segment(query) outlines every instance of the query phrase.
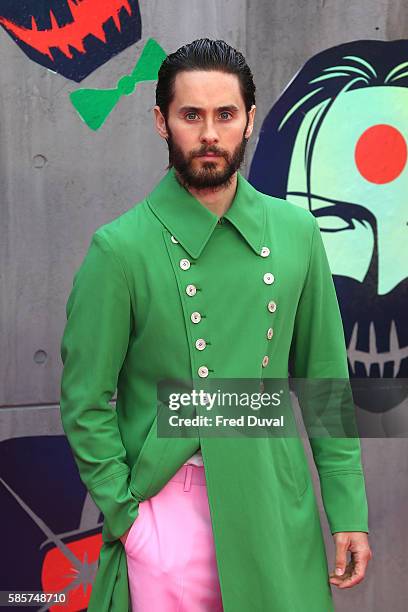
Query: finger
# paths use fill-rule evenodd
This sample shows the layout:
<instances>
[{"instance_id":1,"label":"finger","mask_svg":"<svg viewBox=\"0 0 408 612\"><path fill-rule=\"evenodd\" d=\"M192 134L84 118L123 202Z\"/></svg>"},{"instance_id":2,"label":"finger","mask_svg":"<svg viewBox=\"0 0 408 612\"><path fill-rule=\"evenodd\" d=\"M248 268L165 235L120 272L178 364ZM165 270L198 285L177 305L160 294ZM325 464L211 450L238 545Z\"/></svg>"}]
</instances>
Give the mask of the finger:
<instances>
[{"instance_id":1,"label":"finger","mask_svg":"<svg viewBox=\"0 0 408 612\"><path fill-rule=\"evenodd\" d=\"M338 538L336 541L335 567L334 572L336 576L342 576L345 570L347 563L347 559L348 539L344 538Z\"/></svg>"},{"instance_id":2,"label":"finger","mask_svg":"<svg viewBox=\"0 0 408 612\"><path fill-rule=\"evenodd\" d=\"M345 579L350 577L352 575L353 569L353 564L351 560L347 565L343 574L340 576L336 575L333 571L329 576L330 582L333 584L338 585L341 583L343 583Z\"/></svg>"},{"instance_id":3,"label":"finger","mask_svg":"<svg viewBox=\"0 0 408 612\"><path fill-rule=\"evenodd\" d=\"M353 570L350 576L345 577L339 586L339 588L349 588L359 583L363 580L365 575L365 571L367 563L362 560L358 559L354 564Z\"/></svg>"},{"instance_id":4,"label":"finger","mask_svg":"<svg viewBox=\"0 0 408 612\"><path fill-rule=\"evenodd\" d=\"M372 553L370 547L361 547L354 551L347 540L346 553L349 548L352 550L351 555L351 561L347 566L343 574L337 575L334 572L328 576L330 583L341 588L349 588L357 584L363 580L367 569L368 562L372 557ZM344 547L344 542L341 537L335 542L339 544L339 556L341 556L341 551ZM337 554L336 556L336 568L337 566Z\"/></svg>"}]
</instances>

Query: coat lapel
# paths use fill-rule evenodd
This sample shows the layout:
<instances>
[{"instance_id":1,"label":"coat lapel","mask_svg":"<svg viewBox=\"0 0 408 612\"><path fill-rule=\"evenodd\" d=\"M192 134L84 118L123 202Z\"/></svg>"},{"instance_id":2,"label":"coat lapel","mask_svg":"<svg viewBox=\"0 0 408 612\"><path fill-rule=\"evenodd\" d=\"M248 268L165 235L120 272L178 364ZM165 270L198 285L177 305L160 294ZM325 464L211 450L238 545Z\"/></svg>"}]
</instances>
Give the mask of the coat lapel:
<instances>
[{"instance_id":1,"label":"coat lapel","mask_svg":"<svg viewBox=\"0 0 408 612\"><path fill-rule=\"evenodd\" d=\"M197 259L201 254L218 222L219 218L191 194L177 179L174 168L172 167L147 197L148 203L152 211L189 254L192 258ZM258 193L238 171L237 176L237 189L230 207L223 216L233 225L256 253L260 254L265 234L265 204Z\"/></svg>"}]
</instances>

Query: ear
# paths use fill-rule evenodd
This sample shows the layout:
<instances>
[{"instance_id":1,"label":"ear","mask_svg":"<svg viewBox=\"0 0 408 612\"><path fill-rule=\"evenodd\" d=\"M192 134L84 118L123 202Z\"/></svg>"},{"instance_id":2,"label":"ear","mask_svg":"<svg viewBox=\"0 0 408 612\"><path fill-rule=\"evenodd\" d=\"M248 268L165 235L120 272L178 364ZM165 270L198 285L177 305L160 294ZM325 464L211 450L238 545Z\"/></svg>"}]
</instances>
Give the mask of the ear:
<instances>
[{"instance_id":1,"label":"ear","mask_svg":"<svg viewBox=\"0 0 408 612\"><path fill-rule=\"evenodd\" d=\"M166 121L158 105L155 105L153 109L154 110L155 118L155 126L157 131L162 138L166 139L168 138L168 134L166 125Z\"/></svg>"},{"instance_id":2,"label":"ear","mask_svg":"<svg viewBox=\"0 0 408 612\"><path fill-rule=\"evenodd\" d=\"M254 121L256 109L256 105L252 105L250 110L248 112L248 125L245 134L245 138L249 138L252 133L254 125Z\"/></svg>"}]
</instances>

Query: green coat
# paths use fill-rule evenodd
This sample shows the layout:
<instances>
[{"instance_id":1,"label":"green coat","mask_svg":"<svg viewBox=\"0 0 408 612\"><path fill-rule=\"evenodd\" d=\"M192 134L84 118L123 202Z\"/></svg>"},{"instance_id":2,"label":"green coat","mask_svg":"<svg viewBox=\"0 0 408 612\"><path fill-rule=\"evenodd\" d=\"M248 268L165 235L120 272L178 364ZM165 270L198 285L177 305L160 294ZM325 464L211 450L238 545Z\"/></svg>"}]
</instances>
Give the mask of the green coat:
<instances>
[{"instance_id":1,"label":"green coat","mask_svg":"<svg viewBox=\"0 0 408 612\"><path fill-rule=\"evenodd\" d=\"M67 322L60 347L64 365L61 383L61 416L82 480L104 516L103 543L88 611L93 612L127 612L130 607L125 551L119 538L137 518L139 501L155 495L200 446L203 455L224 612L327 612L334 609L328 575L329 570L314 491L301 437L212 437L166 438L156 435L157 382L163 379L196 378L199 367L208 367L208 378L287 378L289 356L292 376L307 378L343 378L348 376L344 333L332 277L315 217L308 211L282 200L259 193L239 172L236 195L222 222L178 183L172 168L145 199L95 232L85 258L76 273L67 305ZM309 438L319 475L322 497L331 531L368 531L367 504L359 438ZM194 344L199 337L208 341L204 350L198 350ZM267 285L263 274L272 272L275 281ZM185 292L188 284L196 285L195 296ZM109 403L117 387L116 411ZM192 264L183 270L179 260L186 259ZM201 314L199 323L190 319L193 312ZM271 254L261 256L261 248L267 246ZM266 338L267 328L273 327L273 338ZM267 366L262 365L265 354L270 357Z\"/></svg>"}]
</instances>

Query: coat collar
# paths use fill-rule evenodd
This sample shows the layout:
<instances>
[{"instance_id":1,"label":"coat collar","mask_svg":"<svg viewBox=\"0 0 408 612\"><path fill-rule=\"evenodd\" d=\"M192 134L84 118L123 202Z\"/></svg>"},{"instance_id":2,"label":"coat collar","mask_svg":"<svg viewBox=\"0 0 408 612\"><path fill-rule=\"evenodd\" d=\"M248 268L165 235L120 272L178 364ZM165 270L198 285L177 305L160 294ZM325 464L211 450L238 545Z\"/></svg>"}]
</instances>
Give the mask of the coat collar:
<instances>
[{"instance_id":1,"label":"coat collar","mask_svg":"<svg viewBox=\"0 0 408 612\"><path fill-rule=\"evenodd\" d=\"M218 216L212 212L202 204L184 187L177 180L174 168L171 168L146 198L152 211L183 247L193 258L198 258L202 252L218 222ZM265 231L265 206L260 193L237 171L237 187L235 195L230 207L223 217L233 224L242 236L256 253L260 254L264 239Z\"/></svg>"}]
</instances>

